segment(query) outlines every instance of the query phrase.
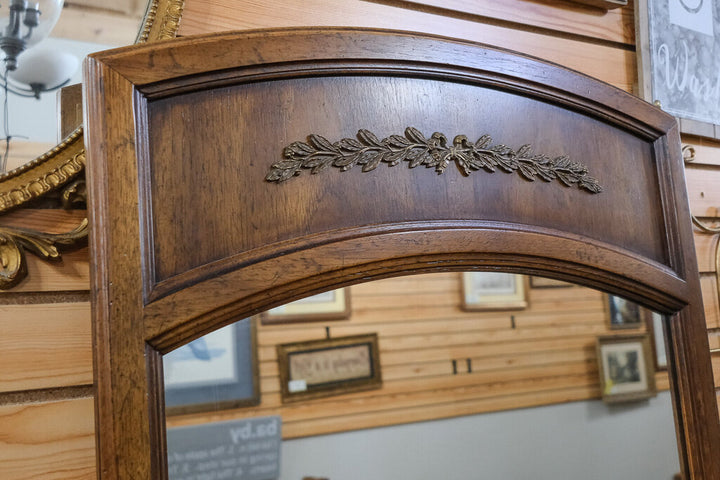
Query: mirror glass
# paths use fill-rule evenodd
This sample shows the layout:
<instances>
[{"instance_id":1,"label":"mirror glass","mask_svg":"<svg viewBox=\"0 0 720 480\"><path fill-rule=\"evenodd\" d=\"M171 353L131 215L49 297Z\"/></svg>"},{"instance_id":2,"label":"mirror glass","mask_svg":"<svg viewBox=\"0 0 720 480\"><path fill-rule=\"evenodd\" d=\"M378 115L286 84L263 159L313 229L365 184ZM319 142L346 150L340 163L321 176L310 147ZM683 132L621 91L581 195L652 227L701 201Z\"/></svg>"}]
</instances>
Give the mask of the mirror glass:
<instances>
[{"instance_id":1,"label":"mirror glass","mask_svg":"<svg viewBox=\"0 0 720 480\"><path fill-rule=\"evenodd\" d=\"M40 64L54 63L60 59L67 60L59 63L53 71L69 72L69 76L61 75L62 79L46 87L51 88L67 80L66 86L80 84L82 79L81 63L88 54L98 51L132 44L140 28L145 4L136 0L120 0L110 3L105 1L99 9L96 1L81 0L64 6L57 23L47 38L18 55L18 70L10 75L9 87L24 94L29 85L16 81L30 74L27 70L36 71ZM0 129L0 137L11 136L5 171L10 171L41 155L55 146L70 132L81 125L81 106L72 104L79 101L79 92L69 101L61 102L60 89L41 93L38 98L19 95L11 91L7 96L7 116ZM0 176L3 172L2 161L5 154L6 141L1 141L0 146ZM61 129L60 123L61 109L70 123ZM0 97L5 98L5 92L0 87Z\"/></svg>"},{"instance_id":2,"label":"mirror glass","mask_svg":"<svg viewBox=\"0 0 720 480\"><path fill-rule=\"evenodd\" d=\"M663 317L620 298L591 289L545 278L486 272L463 273L453 272L408 276L360 284L294 302L236 322L165 355L164 362L169 479L173 480L268 479L469 479L473 478L592 479L672 479L680 471L667 373Z\"/></svg>"}]
</instances>

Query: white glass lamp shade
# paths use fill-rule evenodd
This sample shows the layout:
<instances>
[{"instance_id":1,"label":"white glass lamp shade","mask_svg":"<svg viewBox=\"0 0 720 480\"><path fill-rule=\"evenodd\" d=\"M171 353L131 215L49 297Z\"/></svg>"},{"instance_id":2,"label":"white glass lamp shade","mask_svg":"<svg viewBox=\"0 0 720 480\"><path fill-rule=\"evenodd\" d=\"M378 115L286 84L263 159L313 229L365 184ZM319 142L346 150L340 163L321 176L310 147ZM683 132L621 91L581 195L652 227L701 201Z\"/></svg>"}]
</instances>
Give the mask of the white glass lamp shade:
<instances>
[{"instance_id":1,"label":"white glass lamp shade","mask_svg":"<svg viewBox=\"0 0 720 480\"><path fill-rule=\"evenodd\" d=\"M8 72L8 75L13 81L27 85L41 85L47 88L52 88L68 80L76 71L79 65L79 60L74 55L64 52L52 50L46 48L41 47L21 54L18 59L18 65L16 70Z\"/></svg>"},{"instance_id":2,"label":"white glass lamp shade","mask_svg":"<svg viewBox=\"0 0 720 480\"><path fill-rule=\"evenodd\" d=\"M26 49L36 44L48 36L58 20L63 6L63 0L1 0L0 5L0 33L4 36L17 36L24 41ZM36 15L37 25L29 29L28 22L33 23L34 10L39 10L40 14ZM13 16L16 18L16 25L9 25Z\"/></svg>"}]
</instances>

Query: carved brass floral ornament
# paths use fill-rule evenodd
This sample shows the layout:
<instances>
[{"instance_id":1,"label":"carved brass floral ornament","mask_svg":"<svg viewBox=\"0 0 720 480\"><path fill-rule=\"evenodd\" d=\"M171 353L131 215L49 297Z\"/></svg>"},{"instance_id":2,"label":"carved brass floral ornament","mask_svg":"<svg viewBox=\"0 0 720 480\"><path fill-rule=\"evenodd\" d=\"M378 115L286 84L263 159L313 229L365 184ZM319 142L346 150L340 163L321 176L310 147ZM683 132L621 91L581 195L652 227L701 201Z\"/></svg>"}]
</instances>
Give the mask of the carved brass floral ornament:
<instances>
[{"instance_id":1,"label":"carved brass floral ornament","mask_svg":"<svg viewBox=\"0 0 720 480\"><path fill-rule=\"evenodd\" d=\"M452 145L448 145L447 136L437 132L426 138L418 129L407 127L404 136L396 135L380 140L372 132L363 129L358 132L357 139L345 138L333 144L320 135L310 134L307 142L294 142L283 150L283 160L272 165L265 181L280 183L300 174L305 169L314 175L330 166L346 171L356 165L361 166L363 172L372 171L384 162L391 167L406 161L410 169L420 166L434 169L440 175L453 161L465 176L475 171L517 173L526 180L533 181L537 178L547 182L556 180L566 186L575 186L593 194L602 192L602 188L596 179L589 175L586 165L570 160L568 156L549 157L543 154L533 154L531 144L523 145L516 151L503 144L492 145L492 138L488 135L481 136L476 142L472 142L464 135L459 135L454 138Z\"/></svg>"}]
</instances>

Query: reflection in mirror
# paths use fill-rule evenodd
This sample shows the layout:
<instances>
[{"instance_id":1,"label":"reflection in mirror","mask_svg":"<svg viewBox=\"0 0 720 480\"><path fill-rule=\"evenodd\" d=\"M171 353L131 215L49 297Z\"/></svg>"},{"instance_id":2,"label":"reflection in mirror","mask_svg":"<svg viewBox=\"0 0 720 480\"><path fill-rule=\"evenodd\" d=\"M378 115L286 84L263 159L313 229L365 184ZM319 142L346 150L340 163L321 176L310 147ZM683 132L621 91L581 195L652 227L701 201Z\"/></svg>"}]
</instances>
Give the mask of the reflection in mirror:
<instances>
[{"instance_id":1,"label":"reflection in mirror","mask_svg":"<svg viewBox=\"0 0 720 480\"><path fill-rule=\"evenodd\" d=\"M29 88L28 79L43 78L52 84L44 85L46 89L67 81L66 85L80 84L82 77L80 63L89 53L132 44L140 27L145 3L134 0L118 0L114 2L106 2L101 6L89 0L82 0L63 6L57 23L50 33L50 37L29 48L18 56L18 69L10 74L10 88L22 93ZM61 106L60 91L54 90L39 94L38 98L10 93L7 97L8 103L7 107L8 115L3 127L4 131L0 137L11 136L5 172L21 166L54 147L70 132L81 125L81 106ZM62 109L71 108L78 110L73 124L61 129L58 121ZM5 147L4 142L0 150L4 155ZM4 172L0 160L0 176Z\"/></svg>"},{"instance_id":2,"label":"reflection in mirror","mask_svg":"<svg viewBox=\"0 0 720 480\"><path fill-rule=\"evenodd\" d=\"M302 321L277 322L265 314L238 322L235 330L221 329L165 356L169 479L174 480L229 479L468 479L472 478L595 479L671 479L680 471L666 367L663 317L620 299L594 290L551 279L479 272L414 275L355 285L333 295L352 299L347 317L317 318L306 308ZM230 385L242 385L246 389L236 394L241 406L230 406L218 392ZM304 301L305 306L329 301L331 294ZM198 392L183 399L178 409L179 390ZM252 385L259 386L259 397L253 397ZM239 339L237 328L251 335Z\"/></svg>"}]
</instances>

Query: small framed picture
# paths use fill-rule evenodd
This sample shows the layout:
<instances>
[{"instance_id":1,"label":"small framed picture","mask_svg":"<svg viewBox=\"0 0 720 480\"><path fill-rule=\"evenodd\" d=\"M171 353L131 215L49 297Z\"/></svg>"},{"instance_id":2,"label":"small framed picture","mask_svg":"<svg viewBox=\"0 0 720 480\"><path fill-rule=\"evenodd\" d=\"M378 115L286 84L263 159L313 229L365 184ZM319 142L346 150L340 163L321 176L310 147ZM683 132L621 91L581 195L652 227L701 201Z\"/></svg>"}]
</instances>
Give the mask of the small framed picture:
<instances>
[{"instance_id":1,"label":"small framed picture","mask_svg":"<svg viewBox=\"0 0 720 480\"><path fill-rule=\"evenodd\" d=\"M666 316L659 313L648 310L646 310L646 317L647 329L652 341L651 343L652 347L655 369L659 371L662 370L667 370L667 356L665 343L664 324L666 320Z\"/></svg>"},{"instance_id":2,"label":"small framed picture","mask_svg":"<svg viewBox=\"0 0 720 480\"><path fill-rule=\"evenodd\" d=\"M277 350L280 378L282 402L290 402L312 399L354 392L380 388L382 383L377 334L360 335L278 345Z\"/></svg>"},{"instance_id":3,"label":"small framed picture","mask_svg":"<svg viewBox=\"0 0 720 480\"><path fill-rule=\"evenodd\" d=\"M529 276L530 288L565 288L575 286L571 283L546 277L533 276Z\"/></svg>"},{"instance_id":4,"label":"small framed picture","mask_svg":"<svg viewBox=\"0 0 720 480\"><path fill-rule=\"evenodd\" d=\"M597 338L597 351L600 379L600 384L603 400L608 403L622 402L645 399L656 395L655 380L649 335L645 334L629 335L602 336Z\"/></svg>"},{"instance_id":5,"label":"small framed picture","mask_svg":"<svg viewBox=\"0 0 720 480\"><path fill-rule=\"evenodd\" d=\"M197 339L165 355L163 361L165 396L165 410L167 415L174 415L258 405L260 400L256 334L256 322L254 318L246 318Z\"/></svg>"},{"instance_id":6,"label":"small framed picture","mask_svg":"<svg viewBox=\"0 0 720 480\"><path fill-rule=\"evenodd\" d=\"M607 299L609 323L611 329L629 329L642 327L644 323L644 310L637 304L618 296L608 295Z\"/></svg>"},{"instance_id":7,"label":"small framed picture","mask_svg":"<svg viewBox=\"0 0 720 480\"><path fill-rule=\"evenodd\" d=\"M521 275L497 272L463 272L463 301L462 306L464 310L472 311L485 310L500 310L523 309L528 307L526 283L526 277Z\"/></svg>"},{"instance_id":8,"label":"small framed picture","mask_svg":"<svg viewBox=\"0 0 720 480\"><path fill-rule=\"evenodd\" d=\"M271 324L294 323L318 321L341 320L349 318L351 312L350 293L349 288L341 288L304 298L269 310L261 314L261 320L263 324Z\"/></svg>"}]
</instances>

